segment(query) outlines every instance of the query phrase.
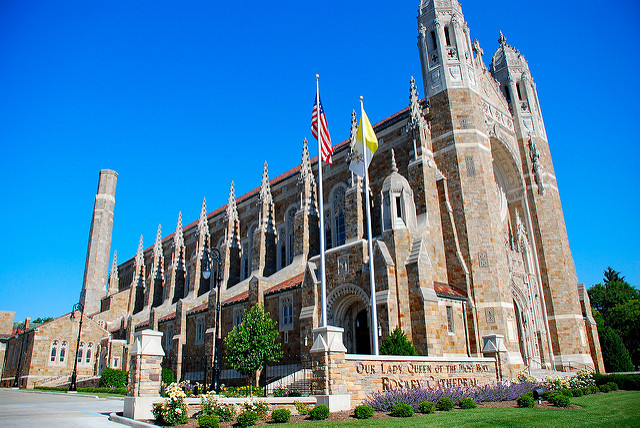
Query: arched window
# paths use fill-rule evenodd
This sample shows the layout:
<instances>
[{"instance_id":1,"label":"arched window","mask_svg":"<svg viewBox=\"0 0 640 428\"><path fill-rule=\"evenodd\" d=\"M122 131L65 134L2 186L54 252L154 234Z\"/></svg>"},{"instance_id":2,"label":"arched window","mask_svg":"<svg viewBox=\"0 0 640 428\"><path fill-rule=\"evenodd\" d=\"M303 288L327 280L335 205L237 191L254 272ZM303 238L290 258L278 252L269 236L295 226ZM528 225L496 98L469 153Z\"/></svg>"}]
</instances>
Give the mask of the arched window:
<instances>
[{"instance_id":1,"label":"arched window","mask_svg":"<svg viewBox=\"0 0 640 428\"><path fill-rule=\"evenodd\" d=\"M50 355L50 362L54 362L56 361L57 351L59 346L59 342L56 340L55 339L52 343Z\"/></svg>"},{"instance_id":2,"label":"arched window","mask_svg":"<svg viewBox=\"0 0 640 428\"><path fill-rule=\"evenodd\" d=\"M286 265L291 264L294 254L295 230L295 219L296 209L292 207L288 211L286 220L287 224L287 256L288 254Z\"/></svg>"},{"instance_id":3,"label":"arched window","mask_svg":"<svg viewBox=\"0 0 640 428\"><path fill-rule=\"evenodd\" d=\"M63 341L61 347L59 357L59 362L65 362L66 360L66 355L67 351L68 343L67 341Z\"/></svg>"},{"instance_id":4,"label":"arched window","mask_svg":"<svg viewBox=\"0 0 640 428\"><path fill-rule=\"evenodd\" d=\"M92 352L93 343L89 341L86 353L86 356L85 363L89 364L91 362Z\"/></svg>"},{"instance_id":5,"label":"arched window","mask_svg":"<svg viewBox=\"0 0 640 428\"><path fill-rule=\"evenodd\" d=\"M444 31L446 46L451 46L451 40L449 32L449 30L448 26L446 26L444 27Z\"/></svg>"},{"instance_id":6,"label":"arched window","mask_svg":"<svg viewBox=\"0 0 640 428\"><path fill-rule=\"evenodd\" d=\"M346 242L345 221L345 217L344 213L345 207L345 188L341 186L335 190L333 197L333 227L335 235L335 246L341 246Z\"/></svg>"},{"instance_id":7,"label":"arched window","mask_svg":"<svg viewBox=\"0 0 640 428\"><path fill-rule=\"evenodd\" d=\"M78 363L82 363L84 347L85 346L84 342L80 342L78 349L77 357L77 361Z\"/></svg>"},{"instance_id":8,"label":"arched window","mask_svg":"<svg viewBox=\"0 0 640 428\"><path fill-rule=\"evenodd\" d=\"M167 327L165 341L165 348L167 349L171 349L172 347L173 337L174 333L174 329L172 325L171 325Z\"/></svg>"},{"instance_id":9,"label":"arched window","mask_svg":"<svg viewBox=\"0 0 640 428\"><path fill-rule=\"evenodd\" d=\"M293 301L291 295L285 296L280 299L280 330L290 330L293 326Z\"/></svg>"},{"instance_id":10,"label":"arched window","mask_svg":"<svg viewBox=\"0 0 640 428\"><path fill-rule=\"evenodd\" d=\"M325 210L324 214L325 242L325 248L330 250L333 246L332 235L332 230L331 211L330 207Z\"/></svg>"}]
</instances>

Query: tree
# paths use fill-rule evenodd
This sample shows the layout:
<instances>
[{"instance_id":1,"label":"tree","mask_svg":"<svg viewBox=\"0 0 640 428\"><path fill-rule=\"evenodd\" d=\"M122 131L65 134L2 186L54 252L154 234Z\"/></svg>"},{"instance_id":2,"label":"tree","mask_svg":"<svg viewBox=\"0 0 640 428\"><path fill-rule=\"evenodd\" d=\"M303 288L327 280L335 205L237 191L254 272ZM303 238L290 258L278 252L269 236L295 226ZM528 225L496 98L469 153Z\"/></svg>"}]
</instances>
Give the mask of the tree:
<instances>
[{"instance_id":1,"label":"tree","mask_svg":"<svg viewBox=\"0 0 640 428\"><path fill-rule=\"evenodd\" d=\"M597 284L589 288L588 292L594 312L594 317L597 321L599 334L602 335L605 327L611 327L622 341L632 359L634 365L640 365L640 339L636 330L640 322L640 293L637 289L626 282L623 275L609 266L604 272L603 284Z\"/></svg>"},{"instance_id":2,"label":"tree","mask_svg":"<svg viewBox=\"0 0 640 428\"><path fill-rule=\"evenodd\" d=\"M383 355L397 355L414 356L418 355L414 345L407 337L405 333L397 326L392 333L385 339L378 352Z\"/></svg>"},{"instance_id":3,"label":"tree","mask_svg":"<svg viewBox=\"0 0 640 428\"><path fill-rule=\"evenodd\" d=\"M37 318L30 323L35 324L42 324L46 322L52 321L54 319L51 317L39 317Z\"/></svg>"},{"instance_id":4,"label":"tree","mask_svg":"<svg viewBox=\"0 0 640 428\"><path fill-rule=\"evenodd\" d=\"M232 368L246 376L251 385L255 386L261 370L265 363L278 361L283 355L281 344L277 341L278 335L277 322L270 318L269 313L265 313L263 305L257 304L244 314L244 318L241 324L237 325L227 336L224 341L225 345L225 362Z\"/></svg>"},{"instance_id":5,"label":"tree","mask_svg":"<svg viewBox=\"0 0 640 428\"><path fill-rule=\"evenodd\" d=\"M599 334L604 364L607 372L624 372L633 370L633 364L628 351L625 347L622 340L615 330L608 326L603 326L605 328L599 329Z\"/></svg>"}]
</instances>

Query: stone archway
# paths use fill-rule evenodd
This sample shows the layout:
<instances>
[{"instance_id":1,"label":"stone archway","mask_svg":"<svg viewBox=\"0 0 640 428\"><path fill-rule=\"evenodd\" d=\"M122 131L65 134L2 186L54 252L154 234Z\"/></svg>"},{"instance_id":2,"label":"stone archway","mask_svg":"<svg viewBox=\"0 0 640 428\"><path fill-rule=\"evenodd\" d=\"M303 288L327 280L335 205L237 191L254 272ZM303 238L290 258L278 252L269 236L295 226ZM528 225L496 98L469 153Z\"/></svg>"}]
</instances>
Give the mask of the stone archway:
<instances>
[{"instance_id":1,"label":"stone archway","mask_svg":"<svg viewBox=\"0 0 640 428\"><path fill-rule=\"evenodd\" d=\"M352 284L342 284L330 292L327 298L327 315L328 323L344 329L343 341L348 353L357 354L369 354L371 349L370 306L370 301L368 295L359 287Z\"/></svg>"}]
</instances>

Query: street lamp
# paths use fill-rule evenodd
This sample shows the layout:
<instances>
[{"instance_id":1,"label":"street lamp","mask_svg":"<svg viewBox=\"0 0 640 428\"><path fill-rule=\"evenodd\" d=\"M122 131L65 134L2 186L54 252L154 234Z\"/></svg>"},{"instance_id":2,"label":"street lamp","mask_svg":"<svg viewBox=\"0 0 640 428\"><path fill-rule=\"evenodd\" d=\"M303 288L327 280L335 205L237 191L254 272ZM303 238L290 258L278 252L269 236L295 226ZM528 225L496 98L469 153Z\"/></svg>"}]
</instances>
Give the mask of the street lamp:
<instances>
[{"instance_id":1,"label":"street lamp","mask_svg":"<svg viewBox=\"0 0 640 428\"><path fill-rule=\"evenodd\" d=\"M221 306L220 299L222 278L221 267L222 263L220 251L216 248L211 248L205 247L203 254L203 267L202 274L204 279L208 279L213 275L213 282L210 291L216 289L216 312L214 348L214 357L212 375L211 389L217 393L220 391L220 342L219 338L220 328L220 310Z\"/></svg>"},{"instance_id":2,"label":"street lamp","mask_svg":"<svg viewBox=\"0 0 640 428\"><path fill-rule=\"evenodd\" d=\"M76 383L77 377L77 369L78 355L81 335L83 316L84 306L80 303L76 303L73 307L71 312L70 319L73 322L75 319L75 312L80 310L80 318L78 335L76 349L76 353L74 359L74 366L71 378L70 386L68 391L77 391Z\"/></svg>"}]
</instances>

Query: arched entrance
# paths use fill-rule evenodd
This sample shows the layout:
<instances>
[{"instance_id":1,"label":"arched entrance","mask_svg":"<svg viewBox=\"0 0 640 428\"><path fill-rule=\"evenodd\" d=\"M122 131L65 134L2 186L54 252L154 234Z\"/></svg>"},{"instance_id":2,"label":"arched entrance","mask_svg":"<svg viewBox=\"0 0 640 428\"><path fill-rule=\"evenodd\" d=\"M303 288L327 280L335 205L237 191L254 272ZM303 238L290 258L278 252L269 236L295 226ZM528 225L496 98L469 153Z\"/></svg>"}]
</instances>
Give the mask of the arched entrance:
<instances>
[{"instance_id":1,"label":"arched entrance","mask_svg":"<svg viewBox=\"0 0 640 428\"><path fill-rule=\"evenodd\" d=\"M344 284L335 288L327 297L327 315L328 323L344 329L343 341L348 353L357 354L371 354L371 343L370 312L369 298L361 288L351 284Z\"/></svg>"}]
</instances>

